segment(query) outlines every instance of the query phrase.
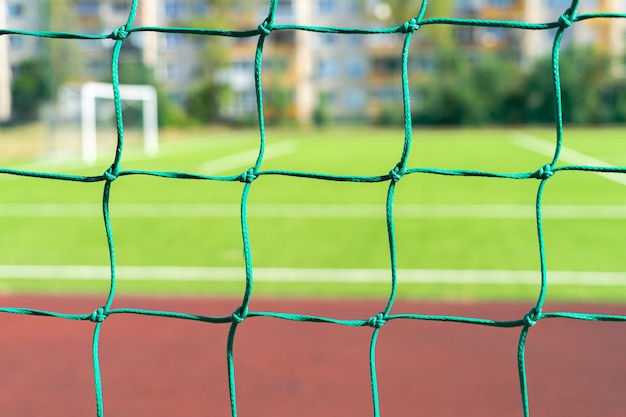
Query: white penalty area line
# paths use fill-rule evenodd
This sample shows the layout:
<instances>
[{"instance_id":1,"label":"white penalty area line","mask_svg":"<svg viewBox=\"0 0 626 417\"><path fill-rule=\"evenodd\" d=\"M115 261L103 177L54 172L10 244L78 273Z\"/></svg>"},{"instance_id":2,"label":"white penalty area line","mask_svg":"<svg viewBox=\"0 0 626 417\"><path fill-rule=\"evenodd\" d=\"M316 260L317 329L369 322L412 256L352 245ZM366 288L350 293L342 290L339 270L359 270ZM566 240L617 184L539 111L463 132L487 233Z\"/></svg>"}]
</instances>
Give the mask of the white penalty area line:
<instances>
[{"instance_id":1,"label":"white penalty area line","mask_svg":"<svg viewBox=\"0 0 626 417\"><path fill-rule=\"evenodd\" d=\"M539 271L469 270L408 270L402 269L397 271L398 283L451 284L540 285L541 279ZM391 283L391 271L384 269L305 269L283 268L253 268L253 280L261 282L310 283ZM245 278L244 268L219 267L147 266L120 266L115 269L119 280L154 281L243 282ZM0 265L0 279L76 280L110 280L110 266L70 265ZM626 286L626 272L584 272L550 271L548 275L548 285L620 286Z\"/></svg>"},{"instance_id":2,"label":"white penalty area line","mask_svg":"<svg viewBox=\"0 0 626 417\"><path fill-rule=\"evenodd\" d=\"M253 149L226 156L209 161L201 165L200 170L207 175L216 175L232 169L243 167L250 167L254 164L259 154L259 148ZM296 148L296 143L292 139L266 146L264 153L264 160L268 160L284 156L295 152Z\"/></svg>"},{"instance_id":3,"label":"white penalty area line","mask_svg":"<svg viewBox=\"0 0 626 417\"><path fill-rule=\"evenodd\" d=\"M247 208L247 216L251 218L363 219L384 219L386 214L385 204L250 204ZM394 218L423 219L535 219L535 205L427 205L395 204L393 210ZM115 203L110 205L110 213L113 218L240 218L240 204L181 204ZM102 206L98 204L66 203L0 203L0 218L91 218L102 217ZM626 205L543 205L542 212L544 218L559 219L626 219Z\"/></svg>"},{"instance_id":4,"label":"white penalty area line","mask_svg":"<svg viewBox=\"0 0 626 417\"><path fill-rule=\"evenodd\" d=\"M532 135L521 132L516 132L512 140L515 145L546 156L553 157L555 152L555 144ZM607 162L590 156L566 147L562 147L560 152L559 159L568 163L577 165L602 166L609 168L615 168L617 167ZM617 173L595 172L594 173L611 181L624 185L626 185L626 175Z\"/></svg>"}]
</instances>

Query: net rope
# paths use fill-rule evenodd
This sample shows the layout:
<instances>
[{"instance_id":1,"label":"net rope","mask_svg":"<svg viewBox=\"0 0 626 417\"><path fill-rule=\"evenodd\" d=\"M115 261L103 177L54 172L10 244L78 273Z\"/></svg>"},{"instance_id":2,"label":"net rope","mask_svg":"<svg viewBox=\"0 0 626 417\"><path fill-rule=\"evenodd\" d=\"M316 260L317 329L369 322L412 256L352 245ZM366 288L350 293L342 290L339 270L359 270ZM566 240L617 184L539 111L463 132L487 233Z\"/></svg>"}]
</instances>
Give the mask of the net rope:
<instances>
[{"instance_id":1,"label":"net rope","mask_svg":"<svg viewBox=\"0 0 626 417\"><path fill-rule=\"evenodd\" d=\"M109 315L130 314L197 321L230 326L226 346L229 390L232 416L237 416L234 345L238 327L249 318L264 317L290 321L323 323L343 326L372 328L369 361L374 416L380 416L376 361L376 344L385 323L394 320L423 320L520 329L517 351L517 365L523 415L530 416L525 357L526 341L531 328L541 320L558 318L576 320L626 322L626 316L569 312L544 312L543 308L548 284L542 217L542 202L545 185L550 178L562 171L578 171L626 173L626 168L582 165L558 165L560 151L563 145L563 127L559 57L562 36L568 28L580 21L603 18L626 18L626 14L612 13L578 14L579 0L574 0L557 20L545 23L531 23L519 21L446 18L425 18L428 1L424 0L416 16L401 25L382 29L308 26L275 23L279 0L269 0L267 17L254 30L236 31L207 28L134 26L139 0L132 0L126 23L105 36L64 32L21 31L2 29L0 34L63 39L110 39L115 43L112 52L111 71L117 131L117 147L111 166L101 175L83 176L0 168L0 174L64 181L103 184L102 210L110 261L110 284L108 297L104 305L87 314L70 314L26 308L0 308L1 313L39 316L94 322L92 357L97 417L104 417L104 400L99 358L99 345L101 328ZM408 71L409 46L414 35L421 27L429 25L455 25L510 28L524 30L543 30L556 29L551 53L555 125L554 155L550 162L531 172L508 173L414 167L408 167L407 162L413 138ZM478 318L415 314L391 314L397 292L397 273L394 216L394 192L397 184L405 175L424 174L466 177L487 177L538 181L535 206L541 280L537 301L526 315L517 320L501 321ZM288 30L344 34L403 34L404 38L401 55L402 69L401 77L404 118L404 146L398 162L388 172L373 176L347 176L307 172L262 169L266 140L261 72L265 40L274 32ZM254 281L254 272L248 226L247 205L249 191L257 177L271 175L360 183L388 183L386 206L386 219L390 261L390 293L385 309L361 320L343 320L327 317L249 310ZM124 135L119 75L119 57L124 41L136 32L157 32L232 37L257 37L254 67L259 133L259 152L254 166L235 176L212 176L187 173L132 170L122 170ZM116 292L116 265L114 239L109 210L111 189L118 178L133 175L151 176L174 179L187 179L243 183L240 208L242 241L245 264L245 289L240 306L229 316L203 316L176 312L112 307Z\"/></svg>"}]
</instances>

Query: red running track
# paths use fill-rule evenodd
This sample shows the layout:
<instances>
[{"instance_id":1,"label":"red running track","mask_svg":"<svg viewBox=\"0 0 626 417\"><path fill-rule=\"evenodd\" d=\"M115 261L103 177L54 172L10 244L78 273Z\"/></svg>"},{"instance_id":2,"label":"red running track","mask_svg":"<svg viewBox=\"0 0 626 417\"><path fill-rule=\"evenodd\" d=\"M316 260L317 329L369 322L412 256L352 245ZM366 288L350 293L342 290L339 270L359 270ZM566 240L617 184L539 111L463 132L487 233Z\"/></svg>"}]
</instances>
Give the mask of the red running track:
<instances>
[{"instance_id":1,"label":"red running track","mask_svg":"<svg viewBox=\"0 0 626 417\"><path fill-rule=\"evenodd\" d=\"M388 417L413 416L446 417L523 416L516 363L519 328L505 329L450 323L396 320L384 324L377 342L377 358L381 415ZM372 416L373 412L369 372L369 347L372 329L315 323L300 323L268 318L247 318L238 328L234 348L239 416ZM102 325L100 348L105 416L113 417L230 416L226 359L226 339L229 326L132 315L110 315ZM562 319L545 319L530 329L526 352L531 416L569 417L584 416L623 417L626 413L626 323L586 322ZM0 416L23 417L96 416L95 396L91 358L93 323L52 318L0 314ZM250 310L310 314L343 319L367 319L385 308L385 301L322 301L253 299ZM397 302L392 312L466 316L503 320L521 319L530 309L531 304ZM130 307L209 315L231 315L241 300L164 298L158 299L119 297L113 307ZM1 307L26 307L66 313L90 313L105 302L100 298L3 296L0 300ZM570 305L548 304L543 311L569 311L626 315L626 305Z\"/></svg>"}]
</instances>

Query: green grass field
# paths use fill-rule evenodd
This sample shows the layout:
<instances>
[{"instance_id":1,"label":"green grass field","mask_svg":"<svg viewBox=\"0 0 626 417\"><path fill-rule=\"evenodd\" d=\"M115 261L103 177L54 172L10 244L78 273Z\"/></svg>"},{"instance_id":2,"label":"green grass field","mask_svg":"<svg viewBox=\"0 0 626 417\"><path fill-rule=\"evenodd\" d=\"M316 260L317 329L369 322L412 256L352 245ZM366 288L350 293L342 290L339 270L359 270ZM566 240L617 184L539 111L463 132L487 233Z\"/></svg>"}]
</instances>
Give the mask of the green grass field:
<instances>
[{"instance_id":1,"label":"green grass field","mask_svg":"<svg viewBox=\"0 0 626 417\"><path fill-rule=\"evenodd\" d=\"M394 202L400 298L534 299L539 291L539 258L533 206L539 181L484 178L467 178L411 173L398 183ZM385 203L388 183L351 183L262 175L252 184L248 206L254 268L288 268L295 276L310 269L386 271L391 268L385 220ZM243 268L243 256L239 209L243 183L166 179L143 176L123 176L112 184L111 209L117 264L121 267L168 267ZM103 182L87 184L1 175L0 180L0 265L6 268L1 272L0 289L7 292L106 292L107 279L27 276L19 266L108 266L108 255L101 211ZM612 281L598 285L592 281L567 285L563 282L548 287L548 297L555 300L626 301L626 259L623 248L623 232L626 228L626 174L605 177L592 173L560 172L547 182L544 197L544 225L548 270L611 273ZM342 127L323 130L271 129L267 132L267 156L260 170L289 170L345 175L385 175L397 164L403 147L404 131ZM513 129L471 130L415 130L408 167L467 169L509 173L534 171L552 159L543 149L554 143L554 131L540 128L521 131ZM134 140L126 148L121 168L221 175L241 174L254 164L259 141L257 131L191 130L162 132L159 156L147 160ZM566 129L561 165L588 164L590 157L604 165L626 166L626 128ZM243 279L221 279L217 269L206 279L151 279L149 270L142 276L119 274L118 292L127 293L242 295ZM389 297L389 282L319 282L312 280L281 282L263 279L255 284L255 293L268 295ZM110 164L114 149L101 149L98 165L87 168L76 159L63 162L11 153L1 163L8 168L99 176ZM413 270L440 271L502 271L503 282L472 282L402 281ZM20 136L9 130L0 132L0 147L14 147ZM516 283L517 272L536 271L534 279Z\"/></svg>"}]
</instances>

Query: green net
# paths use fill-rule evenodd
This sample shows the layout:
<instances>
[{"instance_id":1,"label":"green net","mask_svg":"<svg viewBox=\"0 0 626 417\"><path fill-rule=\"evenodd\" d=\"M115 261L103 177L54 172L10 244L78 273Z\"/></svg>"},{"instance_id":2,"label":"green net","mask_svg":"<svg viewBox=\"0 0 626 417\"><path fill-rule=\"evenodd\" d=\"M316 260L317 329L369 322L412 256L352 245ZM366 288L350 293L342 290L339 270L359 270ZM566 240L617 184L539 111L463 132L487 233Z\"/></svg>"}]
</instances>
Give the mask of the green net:
<instances>
[{"instance_id":1,"label":"green net","mask_svg":"<svg viewBox=\"0 0 626 417\"><path fill-rule=\"evenodd\" d=\"M543 307L549 280L545 259L545 249L542 222L542 198L546 183L554 175L564 171L580 171L626 173L626 168L601 166L559 165L559 156L563 143L561 84L559 74L559 51L563 34L575 23L589 19L626 18L623 14L609 13L577 14L579 0L574 0L557 20L546 23L531 23L518 21L457 19L453 18L426 18L427 0L423 1L416 16L401 25L381 29L309 26L288 24L275 24L279 0L270 0L266 17L255 30L233 31L208 28L134 26L139 0L133 0L126 23L106 36L59 32L37 32L1 30L0 34L71 39L110 39L114 41L111 70L117 128L117 147L111 166L100 176L82 176L8 169L0 169L1 174L61 181L101 184L103 188L102 211L108 244L110 264L110 289L106 303L89 314L70 314L26 308L0 308L3 313L52 317L69 320L92 321L94 325L92 348L97 415L104 416L104 402L99 357L99 343L101 329L108 316L135 314L175 319L192 320L212 324L229 326L226 350L232 416L237 415L234 345L238 327L249 318L266 317L283 320L324 323L333 325L371 327L372 331L369 361L374 416L380 416L376 361L376 347L378 338L385 324L393 320L422 320L459 323L506 328L520 328L517 359L523 414L529 416L529 401L526 382L525 347L530 328L541 320L556 318L593 321L626 321L626 316L564 312L544 312ZM554 153L551 162L531 172L508 173L424 168L406 166L413 138L408 71L409 49L412 39L420 28L428 25L456 25L509 28L524 30L555 30L551 59L555 122L555 134ZM391 314L397 290L397 273L394 216L394 189L404 176L418 174L439 175L463 177L486 177L538 181L535 206L541 280L537 301L526 315L514 321L498 321L479 318L414 314ZM278 170L262 170L266 142L261 70L265 40L277 31L307 31L326 33L370 35L375 34L402 34L404 38L401 57L402 67L401 76L404 117L404 147L396 165L387 172L374 176L348 176ZM249 307L255 280L248 226L247 206L249 191L259 176L283 176L358 183L388 183L386 206L386 219L391 267L389 273L390 293L385 310L363 320L344 320L328 317L269 312L251 311ZM230 176L210 176L180 172L166 172L131 170L122 170L124 139L119 74L119 57L124 41L138 32L182 33L203 36L253 38L257 40L254 68L260 141L256 163L240 175ZM116 266L114 238L109 211L111 189L117 179L125 176L150 176L182 180L217 181L243 183L240 206L242 239L245 264L245 289L240 306L229 316L201 316L176 312L112 307L116 291Z\"/></svg>"}]
</instances>

